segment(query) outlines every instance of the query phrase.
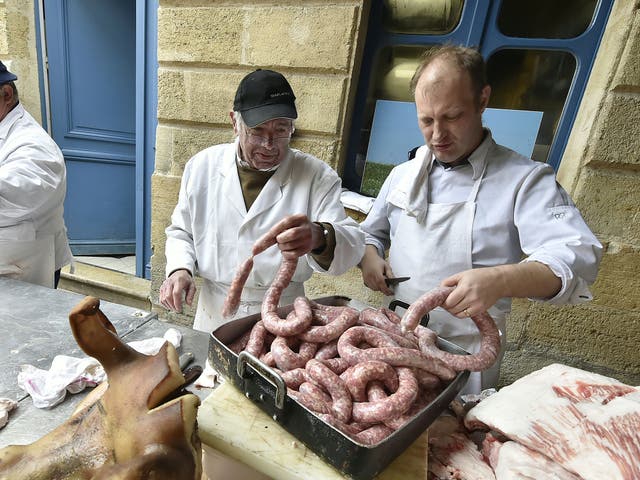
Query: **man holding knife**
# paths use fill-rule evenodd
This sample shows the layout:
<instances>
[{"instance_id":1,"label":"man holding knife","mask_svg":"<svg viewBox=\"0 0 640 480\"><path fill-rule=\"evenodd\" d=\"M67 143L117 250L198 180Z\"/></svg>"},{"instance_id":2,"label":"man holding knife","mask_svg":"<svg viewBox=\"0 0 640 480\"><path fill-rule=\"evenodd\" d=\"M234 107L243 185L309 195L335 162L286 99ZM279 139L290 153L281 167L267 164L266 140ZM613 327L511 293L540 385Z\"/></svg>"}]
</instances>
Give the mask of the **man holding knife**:
<instances>
[{"instance_id":1,"label":"man holding knife","mask_svg":"<svg viewBox=\"0 0 640 480\"><path fill-rule=\"evenodd\" d=\"M431 312L429 326L441 336L473 353L478 349L480 340L477 330L469 317L485 311L490 313L501 332L503 347L506 339L506 317L510 310L512 297L529 298L556 304L579 303L592 299L588 286L595 281L602 248L566 192L556 183L554 171L549 165L534 161L495 143L489 130L482 126L482 114L488 104L491 90L486 80L484 59L475 49L456 46L445 46L428 51L412 79L419 124L426 144L418 149L414 158L394 168L385 182L366 220L362 223L367 245L361 264L363 280L368 287L410 304L425 292L439 285L455 287L443 307ZM475 392L497 385L501 355L493 368L470 377L465 392ZM395 275L411 275L410 279L391 289L384 280ZM386 248L390 251L388 260L383 259Z\"/></svg>"}]
</instances>

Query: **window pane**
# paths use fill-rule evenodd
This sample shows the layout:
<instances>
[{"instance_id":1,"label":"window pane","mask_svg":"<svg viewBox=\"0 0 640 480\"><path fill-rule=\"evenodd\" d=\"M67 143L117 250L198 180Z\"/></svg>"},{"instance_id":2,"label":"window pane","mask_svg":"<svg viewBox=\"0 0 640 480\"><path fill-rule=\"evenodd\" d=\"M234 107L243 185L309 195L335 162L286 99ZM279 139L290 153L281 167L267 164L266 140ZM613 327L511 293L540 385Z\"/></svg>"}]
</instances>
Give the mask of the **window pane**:
<instances>
[{"instance_id":1,"label":"window pane","mask_svg":"<svg viewBox=\"0 0 640 480\"><path fill-rule=\"evenodd\" d=\"M419 63L421 54L431 45L422 45L417 47L398 46L388 47L381 49L375 59L370 86L364 107L364 117L363 126L359 134L358 149L355 160L355 169L358 176L363 177L365 166L365 162L375 108L377 100L392 100L414 102L413 96L410 91L410 81ZM374 196L377 192L368 193Z\"/></svg>"},{"instance_id":2,"label":"window pane","mask_svg":"<svg viewBox=\"0 0 640 480\"><path fill-rule=\"evenodd\" d=\"M487 62L487 73L492 92L489 106L495 108L542 111L543 116L533 155L534 160L546 161L576 68L575 58L567 52L553 51L508 49L495 52Z\"/></svg>"},{"instance_id":3,"label":"window pane","mask_svg":"<svg viewBox=\"0 0 640 480\"><path fill-rule=\"evenodd\" d=\"M585 32L592 20L598 0L539 0L533 1L511 0L503 0L498 19L498 27L503 34L512 37L541 38L571 38L576 37Z\"/></svg>"},{"instance_id":4,"label":"window pane","mask_svg":"<svg viewBox=\"0 0 640 480\"><path fill-rule=\"evenodd\" d=\"M377 99L408 101L413 101L413 96L410 91L410 81L420 61L421 56L430 45L422 45L417 47L405 46L396 46L382 48L378 56L374 82L376 88L372 95Z\"/></svg>"},{"instance_id":5,"label":"window pane","mask_svg":"<svg viewBox=\"0 0 640 480\"><path fill-rule=\"evenodd\" d=\"M443 34L451 32L459 23L463 5L463 0L384 0L384 28L390 32L408 34Z\"/></svg>"}]
</instances>

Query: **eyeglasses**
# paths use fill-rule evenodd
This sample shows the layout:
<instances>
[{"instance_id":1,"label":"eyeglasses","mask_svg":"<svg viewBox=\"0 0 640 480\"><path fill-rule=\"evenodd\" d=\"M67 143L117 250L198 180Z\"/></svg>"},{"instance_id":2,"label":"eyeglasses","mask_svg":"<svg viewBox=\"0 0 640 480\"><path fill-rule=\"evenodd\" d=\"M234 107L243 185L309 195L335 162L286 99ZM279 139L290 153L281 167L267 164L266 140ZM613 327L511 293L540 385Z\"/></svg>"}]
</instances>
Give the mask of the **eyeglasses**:
<instances>
[{"instance_id":1,"label":"eyeglasses","mask_svg":"<svg viewBox=\"0 0 640 480\"><path fill-rule=\"evenodd\" d=\"M282 144L288 142L291 138L292 134L294 130L293 126L287 126L285 127L277 127L272 135L263 135L256 130L251 128L245 127L245 131L247 134L247 138L250 143L257 146L272 144Z\"/></svg>"}]
</instances>

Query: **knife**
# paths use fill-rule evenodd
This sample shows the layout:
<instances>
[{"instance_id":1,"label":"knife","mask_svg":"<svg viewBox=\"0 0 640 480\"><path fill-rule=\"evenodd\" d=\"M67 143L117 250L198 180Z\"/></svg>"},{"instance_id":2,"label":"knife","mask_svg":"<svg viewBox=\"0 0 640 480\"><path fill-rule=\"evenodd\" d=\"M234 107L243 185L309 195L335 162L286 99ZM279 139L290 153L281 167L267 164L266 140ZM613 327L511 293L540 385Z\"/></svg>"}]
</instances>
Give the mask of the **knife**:
<instances>
[{"instance_id":1,"label":"knife","mask_svg":"<svg viewBox=\"0 0 640 480\"><path fill-rule=\"evenodd\" d=\"M406 281L410 279L411 278L407 276L405 277L401 277L387 278L386 277L385 282L390 288L390 286L394 286L402 282Z\"/></svg>"},{"instance_id":2,"label":"knife","mask_svg":"<svg viewBox=\"0 0 640 480\"><path fill-rule=\"evenodd\" d=\"M184 371L189 364L194 360L194 354L191 352L186 352L179 356L179 361L178 359L179 365L181 370Z\"/></svg>"}]
</instances>

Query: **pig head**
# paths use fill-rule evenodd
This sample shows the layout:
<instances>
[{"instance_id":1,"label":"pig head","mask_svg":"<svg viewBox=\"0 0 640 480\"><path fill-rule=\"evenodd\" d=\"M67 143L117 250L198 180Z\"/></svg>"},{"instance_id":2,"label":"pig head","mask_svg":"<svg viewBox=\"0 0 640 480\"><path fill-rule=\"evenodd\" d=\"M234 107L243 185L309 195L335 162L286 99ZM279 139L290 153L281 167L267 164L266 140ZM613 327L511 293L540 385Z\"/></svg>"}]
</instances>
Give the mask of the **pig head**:
<instances>
[{"instance_id":1,"label":"pig head","mask_svg":"<svg viewBox=\"0 0 640 480\"><path fill-rule=\"evenodd\" d=\"M150 356L139 353L121 341L111 323L99 308L99 299L87 296L70 312L69 319L74 337L84 352L98 360L103 365L108 379L88 395L65 423L32 444L23 446L12 445L0 450L0 478L9 480L26 479L93 479L132 480L155 479L195 480L201 477L201 447L197 432L196 420L199 398L183 389L184 382L175 348L167 341L156 355Z\"/></svg>"}]
</instances>

